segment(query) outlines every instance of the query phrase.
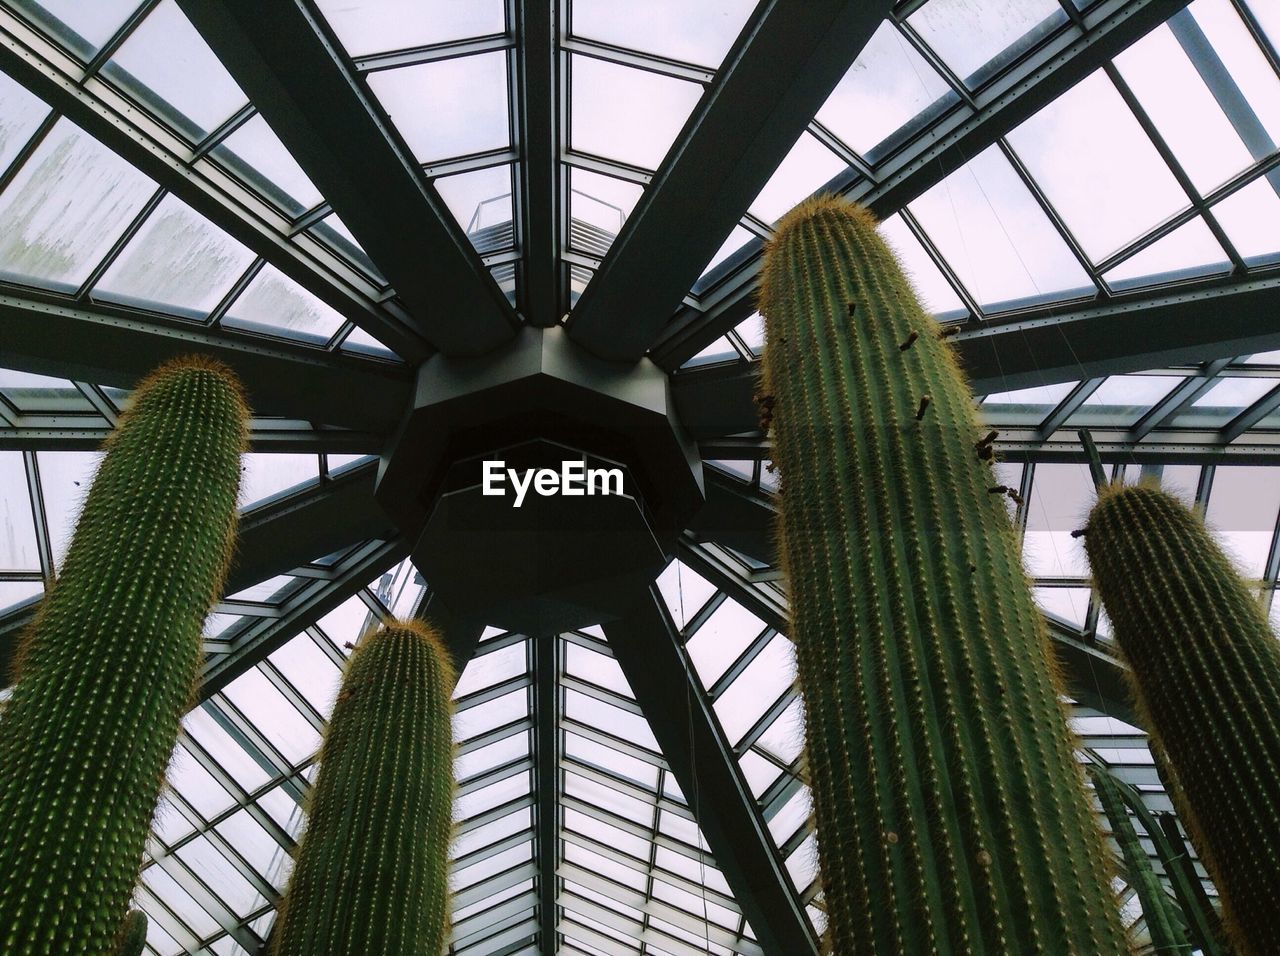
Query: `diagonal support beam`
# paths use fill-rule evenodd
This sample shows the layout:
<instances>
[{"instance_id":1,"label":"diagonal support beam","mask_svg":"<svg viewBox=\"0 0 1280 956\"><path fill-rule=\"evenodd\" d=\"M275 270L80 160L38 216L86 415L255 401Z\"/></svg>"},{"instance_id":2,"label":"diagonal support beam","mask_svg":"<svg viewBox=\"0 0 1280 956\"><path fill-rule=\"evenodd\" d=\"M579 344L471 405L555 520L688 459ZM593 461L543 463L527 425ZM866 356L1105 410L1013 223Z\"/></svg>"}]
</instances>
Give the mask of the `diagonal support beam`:
<instances>
[{"instance_id":1,"label":"diagonal support beam","mask_svg":"<svg viewBox=\"0 0 1280 956\"><path fill-rule=\"evenodd\" d=\"M254 452L318 453L367 455L380 453L385 439L379 434L342 429L315 429L302 422L271 419L253 419L250 424L249 449ZM35 451L92 451L98 449L114 428L112 421L87 416L33 415L20 415L11 428L0 422L0 450Z\"/></svg>"},{"instance_id":2,"label":"diagonal support beam","mask_svg":"<svg viewBox=\"0 0 1280 956\"><path fill-rule=\"evenodd\" d=\"M891 8L889 0L772 0L749 23L722 65L712 86L692 114L653 181L623 227L601 267L575 307L568 328L571 335L594 353L608 359L637 360L647 351L706 264L772 175Z\"/></svg>"},{"instance_id":3,"label":"diagonal support beam","mask_svg":"<svg viewBox=\"0 0 1280 956\"><path fill-rule=\"evenodd\" d=\"M390 537L390 523L373 500L373 488L377 465L370 463L312 489L242 514L235 552L225 591L231 594L366 539ZM0 617L0 686L7 684L17 638L34 615L34 602L17 608Z\"/></svg>"},{"instance_id":4,"label":"diagonal support beam","mask_svg":"<svg viewBox=\"0 0 1280 956\"><path fill-rule=\"evenodd\" d=\"M715 714L700 687L690 687L694 670L659 594L652 588L625 619L603 626L610 646L644 713L682 792L688 796L711 851L767 956L804 956L818 953L815 937L784 867L775 850L766 825ZM689 700L688 711L678 702Z\"/></svg>"},{"instance_id":5,"label":"diagonal support beam","mask_svg":"<svg viewBox=\"0 0 1280 956\"><path fill-rule=\"evenodd\" d=\"M530 323L539 327L551 327L561 318L560 303L561 192L559 188L560 164L557 40L560 5L556 0L514 0L517 40L516 60L518 81L512 101L518 104L518 143L522 160L517 170L521 244L524 254L524 270L519 289L520 310Z\"/></svg>"},{"instance_id":6,"label":"diagonal support beam","mask_svg":"<svg viewBox=\"0 0 1280 956\"><path fill-rule=\"evenodd\" d=\"M852 168L825 186L824 191L843 191L884 218L904 207L1179 10L1190 0L1104 0L1093 5L1084 17L1085 33L1062 33L974 95L974 108L966 113L952 110L918 134L910 143L876 166L875 177L855 181L858 172ZM700 296L701 303L684 307L665 328L653 351L654 360L666 368L676 368L752 313L759 279L760 243L749 260L724 281Z\"/></svg>"},{"instance_id":7,"label":"diagonal support beam","mask_svg":"<svg viewBox=\"0 0 1280 956\"><path fill-rule=\"evenodd\" d=\"M560 696L559 683L561 642L557 634L534 636L534 697L536 781L537 802L535 809L538 874L537 882L539 930L542 952L558 953L559 874L561 801L560 796Z\"/></svg>"},{"instance_id":8,"label":"diagonal support beam","mask_svg":"<svg viewBox=\"0 0 1280 956\"><path fill-rule=\"evenodd\" d=\"M353 321L410 362L427 356L429 348L397 303L385 302L381 288L306 231L291 238L292 219L206 156L193 159L192 146L113 87L96 79L85 79L85 65L27 23L20 15L0 6L0 68L77 125L337 311Z\"/></svg>"},{"instance_id":9,"label":"diagonal support beam","mask_svg":"<svg viewBox=\"0 0 1280 956\"><path fill-rule=\"evenodd\" d=\"M513 336L516 323L511 307L439 196L431 188L391 122L356 72L335 36L312 6L295 0L273 4L267 17L257 0L180 0L181 7L391 284L412 316L414 328L438 349L448 354L481 354Z\"/></svg>"},{"instance_id":10,"label":"diagonal support beam","mask_svg":"<svg viewBox=\"0 0 1280 956\"><path fill-rule=\"evenodd\" d=\"M0 364L59 378L130 389L155 367L168 359L195 352L221 360L235 371L246 388L253 411L259 416L279 416L388 434L395 426L409 401L410 372L402 367L297 346L220 335L193 323L166 323L99 306L89 309L0 290L0 327L4 327Z\"/></svg>"}]
</instances>

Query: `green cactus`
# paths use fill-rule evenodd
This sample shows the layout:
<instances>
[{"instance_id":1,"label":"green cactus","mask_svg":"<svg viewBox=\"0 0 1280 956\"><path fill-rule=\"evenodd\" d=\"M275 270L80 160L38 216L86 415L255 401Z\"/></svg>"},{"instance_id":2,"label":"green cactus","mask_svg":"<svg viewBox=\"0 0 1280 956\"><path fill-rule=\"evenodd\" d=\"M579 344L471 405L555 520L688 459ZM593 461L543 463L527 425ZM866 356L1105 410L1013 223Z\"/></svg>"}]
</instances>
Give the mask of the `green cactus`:
<instances>
[{"instance_id":1,"label":"green cactus","mask_svg":"<svg viewBox=\"0 0 1280 956\"><path fill-rule=\"evenodd\" d=\"M0 873L0 951L10 956L110 953L139 872L150 823L183 716L193 697L200 659L203 621L221 591L233 548L241 453L247 441L247 412L238 383L224 366L198 357L163 365L137 388L131 406L106 444L106 453L85 501L64 565L19 648L14 691L0 725Z\"/></svg>"},{"instance_id":2,"label":"green cactus","mask_svg":"<svg viewBox=\"0 0 1280 956\"><path fill-rule=\"evenodd\" d=\"M1148 484L1104 489L1087 522L1086 548L1098 590L1113 623L1115 638L1128 662L1137 704L1146 728L1167 758L1177 781L1184 824L1221 896L1225 934L1240 956L1280 953L1280 913L1276 902L1280 889L1280 647L1261 607L1199 517L1170 494Z\"/></svg>"},{"instance_id":3,"label":"green cactus","mask_svg":"<svg viewBox=\"0 0 1280 956\"><path fill-rule=\"evenodd\" d=\"M393 622L360 642L349 661L320 754L319 773L309 800L308 822L273 937L271 953L278 956L435 956L444 951L449 929L448 862L454 782L451 722L454 673L450 659L438 635L421 621Z\"/></svg>"},{"instance_id":4,"label":"green cactus","mask_svg":"<svg viewBox=\"0 0 1280 956\"><path fill-rule=\"evenodd\" d=\"M145 947L148 928L148 918L143 911L134 909L128 913L122 926L121 941L117 952L119 956L141 956Z\"/></svg>"},{"instance_id":5,"label":"green cactus","mask_svg":"<svg viewBox=\"0 0 1280 956\"><path fill-rule=\"evenodd\" d=\"M1151 944L1155 951L1162 954L1184 954L1190 956L1192 949L1185 935L1175 906L1152 868L1149 856L1142 846L1120 791L1120 786L1110 772L1100 766L1092 769L1095 790L1112 830L1112 835L1119 847L1125 864L1129 884L1137 894L1146 923Z\"/></svg>"},{"instance_id":6,"label":"green cactus","mask_svg":"<svg viewBox=\"0 0 1280 956\"><path fill-rule=\"evenodd\" d=\"M870 214L840 199L807 200L783 220L765 255L761 303L767 334L761 397L781 478L780 553L789 582L799 681L806 705L808 759L830 936L838 956L869 953L1116 956L1127 951L1102 841L1074 755L1047 631L1032 599L1001 488L990 469L991 438L979 429L970 392L937 324L924 313Z\"/></svg>"}]
</instances>

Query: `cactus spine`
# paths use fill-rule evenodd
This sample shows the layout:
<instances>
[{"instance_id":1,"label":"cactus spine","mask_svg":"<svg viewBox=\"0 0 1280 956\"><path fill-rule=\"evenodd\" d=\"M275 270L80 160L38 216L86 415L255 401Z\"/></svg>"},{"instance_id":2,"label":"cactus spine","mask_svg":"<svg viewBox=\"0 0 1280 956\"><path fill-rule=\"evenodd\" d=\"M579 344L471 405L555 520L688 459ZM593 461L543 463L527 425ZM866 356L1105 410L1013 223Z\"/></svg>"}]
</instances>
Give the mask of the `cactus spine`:
<instances>
[{"instance_id":1,"label":"cactus spine","mask_svg":"<svg viewBox=\"0 0 1280 956\"><path fill-rule=\"evenodd\" d=\"M1095 767L1092 772L1095 790L1121 852L1130 885L1137 894L1147 926L1151 945L1157 953L1190 955L1192 949L1185 936L1173 903L1154 872L1148 855L1142 846L1120 791L1120 785L1106 769ZM1153 841L1157 841L1157 834L1149 834Z\"/></svg>"},{"instance_id":2,"label":"cactus spine","mask_svg":"<svg viewBox=\"0 0 1280 956\"><path fill-rule=\"evenodd\" d=\"M221 591L233 547L241 453L247 440L247 412L238 384L222 365L190 357L163 366L141 384L113 436L86 499L59 578L44 601L19 650L16 685L0 726L0 871L12 877L0 882L0 952L13 956L111 953L138 873L151 820L182 717L194 694L204 618Z\"/></svg>"},{"instance_id":3,"label":"cactus spine","mask_svg":"<svg viewBox=\"0 0 1280 956\"><path fill-rule=\"evenodd\" d=\"M1127 950L1105 858L1065 720L1047 632L1033 602L1003 500L992 493L991 436L982 437L969 390L938 328L923 311L869 214L838 198L805 201L785 218L766 253L761 300L768 335L760 402L773 420L773 451L781 476L780 553L789 583L799 679L806 705L808 757L830 934L837 955L934 953L1113 956Z\"/></svg>"},{"instance_id":4,"label":"cactus spine","mask_svg":"<svg viewBox=\"0 0 1280 956\"><path fill-rule=\"evenodd\" d=\"M308 823L273 937L273 956L438 956L445 948L449 925L447 878L454 782L451 719L454 670L438 634L419 621L393 622L360 642L350 659L321 750L318 776L309 800Z\"/></svg>"},{"instance_id":5,"label":"cactus spine","mask_svg":"<svg viewBox=\"0 0 1280 956\"><path fill-rule=\"evenodd\" d=\"M1113 624L1115 637L1129 663L1136 700L1146 727L1170 763L1176 778L1189 834L1221 895L1225 933L1240 956L1260 956L1280 951L1280 713L1280 647L1257 601L1199 518L1174 497L1156 487L1140 485L1104 491L1090 516L1085 544L1096 583Z\"/></svg>"},{"instance_id":6,"label":"cactus spine","mask_svg":"<svg viewBox=\"0 0 1280 956\"><path fill-rule=\"evenodd\" d=\"M121 943L118 952L119 956L142 956L145 946L148 927L148 918L144 912L135 909L130 911L126 917L123 925Z\"/></svg>"}]
</instances>

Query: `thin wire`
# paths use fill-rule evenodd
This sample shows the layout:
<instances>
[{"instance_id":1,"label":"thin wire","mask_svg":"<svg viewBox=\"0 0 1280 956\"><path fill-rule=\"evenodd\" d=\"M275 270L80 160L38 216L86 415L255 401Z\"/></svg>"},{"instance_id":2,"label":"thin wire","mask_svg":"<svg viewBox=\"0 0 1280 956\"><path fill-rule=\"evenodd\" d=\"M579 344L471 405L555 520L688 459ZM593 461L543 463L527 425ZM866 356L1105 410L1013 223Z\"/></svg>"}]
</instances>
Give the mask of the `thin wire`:
<instances>
[{"instance_id":1,"label":"thin wire","mask_svg":"<svg viewBox=\"0 0 1280 956\"><path fill-rule=\"evenodd\" d=\"M696 824L698 828L697 841L699 876L702 898L705 951L710 955L709 922L709 911L706 888L706 875L701 824L698 772L698 764L695 751L695 736L693 722L693 676L688 670L689 663L687 652L683 657L685 664L686 713L688 717L689 739L692 791L690 797ZM680 620L680 631L682 635L687 623L682 576L682 562L676 557L677 586Z\"/></svg>"}]
</instances>

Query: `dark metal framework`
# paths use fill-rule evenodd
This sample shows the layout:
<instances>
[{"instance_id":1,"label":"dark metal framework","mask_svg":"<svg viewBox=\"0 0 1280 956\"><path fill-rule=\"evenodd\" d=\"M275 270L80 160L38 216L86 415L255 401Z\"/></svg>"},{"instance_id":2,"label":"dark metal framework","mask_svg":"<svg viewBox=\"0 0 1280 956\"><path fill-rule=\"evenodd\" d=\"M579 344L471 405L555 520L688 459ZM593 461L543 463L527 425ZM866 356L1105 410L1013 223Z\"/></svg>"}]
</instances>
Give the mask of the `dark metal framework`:
<instances>
[{"instance_id":1,"label":"dark metal framework","mask_svg":"<svg viewBox=\"0 0 1280 956\"><path fill-rule=\"evenodd\" d=\"M242 0L179 0L183 10L250 100L211 131L199 130L111 72L108 64L160 4L150 0L87 53L24 3L0 3L0 68L51 108L0 180L0 193L65 118L151 178L157 189L75 290L41 288L6 275L0 283L0 365L65 380L66 388L0 389L0 455L18 453L38 558L28 568L0 569L0 584L37 592L55 578L55 534L45 455L92 449L113 428L135 381L158 362L193 349L222 358L244 379L254 406L253 451L313 456L312 481L249 505L232 580L207 645L204 691L190 718L140 898L166 938L188 953L260 952L277 903L328 702L303 679L322 670L331 680L367 623L422 609L441 622L463 675L459 688L461 786L454 953L703 953L708 941L745 956L816 953L822 906L807 852L802 756L781 752L776 740L799 704L789 683L739 727L726 713L736 683L786 635L787 612L769 542L774 516L768 447L751 400L760 345L746 333L768 224L746 211L798 135L806 131L848 164L827 186L900 220L963 305L957 344L1025 502L1012 517L1032 540L1057 541L1036 496L1085 459L1075 429L1086 424L1112 473L1188 466L1197 499L1212 510L1215 479L1233 466L1273 465L1280 450L1280 364L1248 359L1280 346L1276 262L1243 256L1218 218L1219 204L1260 181L1280 195L1280 151L1183 0L1063 0L1061 22L976 84L954 74L912 24L927 0L871 4L766 0L753 12L721 66L687 63L577 35L569 1L504 0L504 32L353 57L312 0L292 0L269 22ZM521 323L554 326L568 314L567 334L606 359L651 358L670 373L679 413L708 463L708 504L680 540L674 573L637 598L633 613L600 629L557 635L502 634L449 614L414 574L403 542L372 500L375 463L341 465L337 456L378 455L408 402L414 366L434 352L479 355L513 336ZM1091 259L1008 138L1014 128L1095 71L1102 70L1187 197L1184 208L1101 260ZM1096 291L1087 298L983 308L907 206L989 147L999 150ZM1069 677L1084 745L1167 811L1087 578L1058 565L1035 576ZM494 54L504 57L510 115L509 145L420 164L369 82L377 73ZM571 59L579 55L701 85L706 92L656 171L572 148ZM199 316L120 302L99 293L99 283L171 195L248 249L250 263ZM1164 21L1249 153L1249 166L1202 194L1112 59ZM882 20L943 78L953 98L873 161L851 150L813 116ZM340 326L321 342L224 323L235 300L270 268L340 315ZM1227 259L1221 271L1122 288L1106 274L1194 220L1204 223ZM325 199L305 210L290 205L265 175L227 158L224 143L261 114ZM438 189L442 177L512 167L512 223L477 230L454 218ZM644 191L617 234L571 217L571 170L603 174ZM698 642L729 618L756 628L722 672L703 677ZM1135 410L1098 403L1111 381L1144 376L1170 384ZM250 684L293 708L296 737L256 717ZM1280 534L1269 526L1258 578L1268 606L1280 579ZM0 665L34 608L32 598L0 613ZM700 277L699 272L735 222L756 239ZM1244 0L1230 3L1277 74L1280 57ZM1247 400L1223 410L1203 401L1226 381L1247 382ZM650 742L592 723L587 713L610 714Z\"/></svg>"}]
</instances>

